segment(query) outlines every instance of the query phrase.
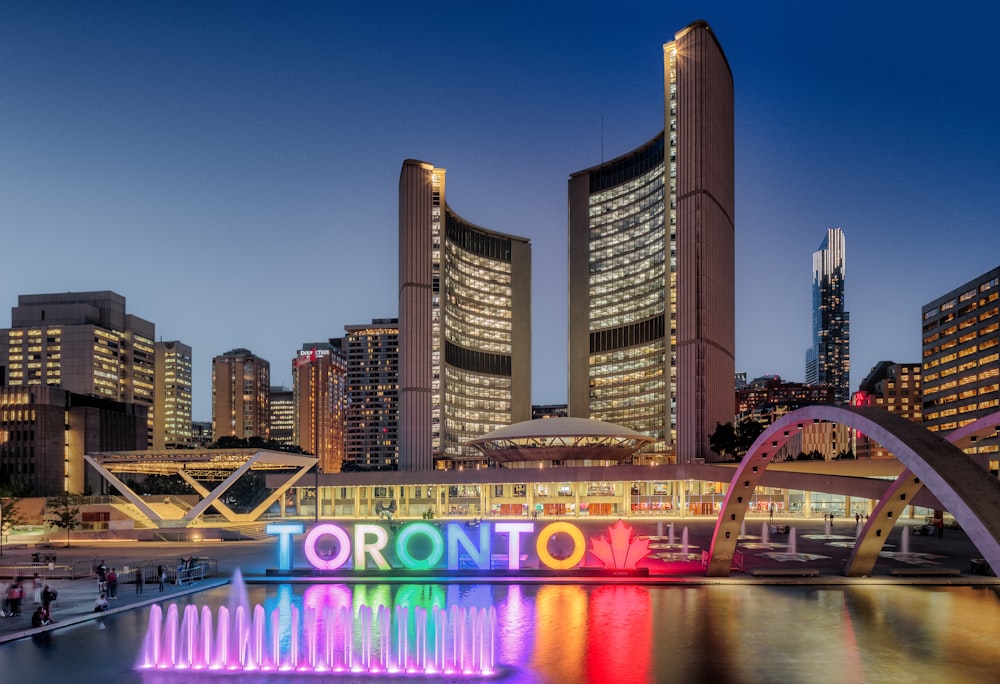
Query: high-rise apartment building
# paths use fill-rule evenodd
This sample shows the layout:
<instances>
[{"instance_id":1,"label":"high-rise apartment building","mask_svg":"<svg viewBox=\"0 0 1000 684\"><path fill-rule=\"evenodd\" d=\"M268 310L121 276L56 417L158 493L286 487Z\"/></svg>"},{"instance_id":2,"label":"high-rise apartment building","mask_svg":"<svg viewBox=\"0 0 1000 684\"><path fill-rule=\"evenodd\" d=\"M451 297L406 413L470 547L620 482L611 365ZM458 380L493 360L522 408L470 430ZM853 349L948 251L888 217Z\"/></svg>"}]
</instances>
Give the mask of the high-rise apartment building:
<instances>
[{"instance_id":1,"label":"high-rise apartment building","mask_svg":"<svg viewBox=\"0 0 1000 684\"><path fill-rule=\"evenodd\" d=\"M270 396L269 401L270 407L270 441L286 446L297 446L295 439L295 413L296 407L293 390L279 386L270 388Z\"/></svg>"},{"instance_id":2,"label":"high-rise apartment building","mask_svg":"<svg viewBox=\"0 0 1000 684\"><path fill-rule=\"evenodd\" d=\"M155 327L153 323L125 312L125 297L110 291L19 295L17 306L12 308L11 327L0 331L6 343L0 349L0 366L7 366L7 384L11 386L56 386L77 394L101 397L121 402L139 404L145 406L151 421L153 416L155 363L154 352ZM150 440L153 425L149 425Z\"/></svg>"},{"instance_id":3,"label":"high-rise apartment building","mask_svg":"<svg viewBox=\"0 0 1000 684\"><path fill-rule=\"evenodd\" d=\"M153 449L192 448L195 444L192 432L192 352L191 347L178 341L159 341L154 344L155 367L154 378L154 408L152 413L153 433Z\"/></svg>"},{"instance_id":4,"label":"high-rise apartment building","mask_svg":"<svg viewBox=\"0 0 1000 684\"><path fill-rule=\"evenodd\" d=\"M624 426L656 439L644 450L676 455L678 462L717 459L708 442L716 424L733 421L734 359L734 91L731 70L716 37L706 22L695 22L677 33L674 40L664 45L664 130L649 142L621 156L570 176L569 188L569 415L594 418Z\"/></svg>"},{"instance_id":5,"label":"high-rise apartment building","mask_svg":"<svg viewBox=\"0 0 1000 684\"><path fill-rule=\"evenodd\" d=\"M465 442L505 425L529 419L531 410L531 252L529 240L481 228L460 218L446 202L446 169L409 159L403 163L399 185L399 362L400 384L399 470L434 469L435 461L455 463L467 459L482 460L482 454Z\"/></svg>"},{"instance_id":6,"label":"high-rise apartment building","mask_svg":"<svg viewBox=\"0 0 1000 684\"><path fill-rule=\"evenodd\" d=\"M212 383L212 433L216 441L224 437L243 439L258 437L266 440L270 438L269 424L270 372L269 362L256 356L250 350L239 348L213 358Z\"/></svg>"},{"instance_id":7,"label":"high-rise apartment building","mask_svg":"<svg viewBox=\"0 0 1000 684\"><path fill-rule=\"evenodd\" d=\"M922 307L923 375L922 411L924 424L929 430L947 432L1000 410L1000 266L945 294ZM991 470L997 470L998 444L996 436L976 442L975 453L990 454Z\"/></svg>"},{"instance_id":8,"label":"high-rise apartment building","mask_svg":"<svg viewBox=\"0 0 1000 684\"><path fill-rule=\"evenodd\" d=\"M399 383L399 320L395 318L373 319L370 324L351 325L345 326L345 336L342 341L347 367L347 395L345 429L345 466L359 470L395 470L398 466Z\"/></svg>"},{"instance_id":9,"label":"high-rise apartment building","mask_svg":"<svg viewBox=\"0 0 1000 684\"><path fill-rule=\"evenodd\" d=\"M344 459L344 439L346 364L338 342L333 344L329 342L304 344L292 364L294 403L294 441L305 452L317 456L321 472L340 472Z\"/></svg>"},{"instance_id":10,"label":"high-rise apartment building","mask_svg":"<svg viewBox=\"0 0 1000 684\"><path fill-rule=\"evenodd\" d=\"M922 371L921 364L901 364L890 361L881 361L871 369L852 398L851 404L855 406L875 406L918 423L922 423ZM856 458L892 458L892 454L865 435L858 433L856 437Z\"/></svg>"},{"instance_id":11,"label":"high-rise apartment building","mask_svg":"<svg viewBox=\"0 0 1000 684\"><path fill-rule=\"evenodd\" d=\"M850 398L850 343L849 314L845 308L845 238L841 228L829 228L819 248L812 256L812 345L806 352L805 382L812 385L832 385L835 389L835 399L837 404L847 403Z\"/></svg>"}]
</instances>

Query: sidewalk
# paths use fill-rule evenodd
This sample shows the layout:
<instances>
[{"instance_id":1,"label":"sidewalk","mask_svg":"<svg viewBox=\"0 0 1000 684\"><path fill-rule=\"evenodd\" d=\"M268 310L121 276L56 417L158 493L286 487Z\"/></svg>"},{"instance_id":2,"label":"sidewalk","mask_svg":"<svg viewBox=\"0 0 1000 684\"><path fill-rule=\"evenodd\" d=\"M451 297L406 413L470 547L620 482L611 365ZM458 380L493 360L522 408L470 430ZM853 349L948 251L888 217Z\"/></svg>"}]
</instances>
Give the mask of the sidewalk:
<instances>
[{"instance_id":1,"label":"sidewalk","mask_svg":"<svg viewBox=\"0 0 1000 684\"><path fill-rule=\"evenodd\" d=\"M22 601L20 615L0 618L0 643L98 618L142 606L224 585L229 582L229 576L221 576L181 585L167 584L163 593L158 591L158 584L144 584L142 594L136 594L134 584L119 585L118 598L108 599L109 610L97 614L93 608L98 595L96 578L69 580L55 580L48 583L58 592L57 601L50 607L54 623L40 628L31 628L31 616L39 604L32 603L33 594L30 590L31 581L23 583L27 586L26 600Z\"/></svg>"}]
</instances>

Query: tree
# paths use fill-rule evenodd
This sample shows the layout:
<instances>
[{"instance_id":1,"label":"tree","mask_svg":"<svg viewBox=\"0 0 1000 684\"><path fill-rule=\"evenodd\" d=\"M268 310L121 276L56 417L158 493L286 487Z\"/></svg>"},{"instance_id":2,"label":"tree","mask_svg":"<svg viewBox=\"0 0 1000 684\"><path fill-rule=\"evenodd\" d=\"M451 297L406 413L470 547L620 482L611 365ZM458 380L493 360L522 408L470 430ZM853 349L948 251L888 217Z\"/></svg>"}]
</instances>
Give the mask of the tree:
<instances>
[{"instance_id":1,"label":"tree","mask_svg":"<svg viewBox=\"0 0 1000 684\"><path fill-rule=\"evenodd\" d=\"M736 429L736 440L737 450L740 457L746 454L757 438L764 432L765 428L761 423L753 419L748 419L739 423Z\"/></svg>"},{"instance_id":2,"label":"tree","mask_svg":"<svg viewBox=\"0 0 1000 684\"><path fill-rule=\"evenodd\" d=\"M223 495L223 501L237 512L249 512L266 499L270 492L266 487L265 478L261 473L251 470L239 478Z\"/></svg>"},{"instance_id":3,"label":"tree","mask_svg":"<svg viewBox=\"0 0 1000 684\"><path fill-rule=\"evenodd\" d=\"M53 517L48 520L51 525L66 530L66 546L69 547L70 532L83 525L80 519L80 496L64 492L51 499L48 507L48 513Z\"/></svg>"},{"instance_id":4,"label":"tree","mask_svg":"<svg viewBox=\"0 0 1000 684\"><path fill-rule=\"evenodd\" d=\"M710 445L713 451L724 458L730 456L735 460L741 459L764 430L764 426L756 420L750 419L741 422L735 427L729 422L724 424L717 423L716 429L710 436Z\"/></svg>"},{"instance_id":5,"label":"tree","mask_svg":"<svg viewBox=\"0 0 1000 684\"><path fill-rule=\"evenodd\" d=\"M4 537L15 527L24 524L24 518L18 506L22 497L12 496L0 496L0 555L2 555Z\"/></svg>"},{"instance_id":6,"label":"tree","mask_svg":"<svg viewBox=\"0 0 1000 684\"><path fill-rule=\"evenodd\" d=\"M714 452L725 459L728 454L735 459L737 455L737 439L736 430L731 422L721 424L717 422L715 431L710 436L710 446Z\"/></svg>"}]
</instances>

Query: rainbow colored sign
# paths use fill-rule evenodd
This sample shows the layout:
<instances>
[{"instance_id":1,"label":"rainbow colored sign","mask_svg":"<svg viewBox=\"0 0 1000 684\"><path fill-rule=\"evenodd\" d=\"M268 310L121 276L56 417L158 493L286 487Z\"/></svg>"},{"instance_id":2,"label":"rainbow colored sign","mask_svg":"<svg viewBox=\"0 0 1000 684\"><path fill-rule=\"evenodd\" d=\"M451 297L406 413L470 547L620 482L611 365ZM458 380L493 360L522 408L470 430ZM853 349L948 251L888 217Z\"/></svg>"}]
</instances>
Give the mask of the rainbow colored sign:
<instances>
[{"instance_id":1,"label":"rainbow colored sign","mask_svg":"<svg viewBox=\"0 0 1000 684\"><path fill-rule=\"evenodd\" d=\"M310 529L303 543L303 553L312 567L324 571L352 568L358 570L370 567L384 572L394 569L391 559L404 569L419 570L441 569L458 570L463 556L472 567L482 570L491 570L495 554L505 558L507 571L521 569L522 552L533 549L541 566L555 570L566 570L579 566L587 551L586 539L580 528L570 522L560 521L544 524L504 521L492 523L482 522L474 526L461 523L448 523L441 526L423 522L404 523L395 529L393 540L385 526L366 523L354 524L352 533L345 525L329 522L317 524ZM646 541L633 538L630 529L620 521L609 529L609 538L592 539L591 551L604 567L619 568L632 567L649 553ZM273 523L266 526L267 533L278 537L278 571L290 571L293 567L292 537L306 532L302 523ZM558 535L568 540L568 553L556 555L550 551L549 541Z\"/></svg>"}]
</instances>

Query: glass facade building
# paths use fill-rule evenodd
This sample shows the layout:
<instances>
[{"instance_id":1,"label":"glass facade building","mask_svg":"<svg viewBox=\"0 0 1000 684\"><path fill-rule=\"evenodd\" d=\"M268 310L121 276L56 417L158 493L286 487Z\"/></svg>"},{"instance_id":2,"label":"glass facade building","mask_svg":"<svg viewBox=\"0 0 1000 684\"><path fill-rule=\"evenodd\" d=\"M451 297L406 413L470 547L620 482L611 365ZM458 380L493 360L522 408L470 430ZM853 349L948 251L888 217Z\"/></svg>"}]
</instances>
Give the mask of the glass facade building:
<instances>
[{"instance_id":1,"label":"glass facade building","mask_svg":"<svg viewBox=\"0 0 1000 684\"><path fill-rule=\"evenodd\" d=\"M1000 266L936 299L922 307L922 340L923 422L932 431L947 432L1000 410ZM990 454L991 469L995 470L998 450L997 437L977 441L976 452Z\"/></svg>"},{"instance_id":2,"label":"glass facade building","mask_svg":"<svg viewBox=\"0 0 1000 684\"><path fill-rule=\"evenodd\" d=\"M845 309L845 238L841 228L829 228L818 250L813 253L812 280L812 345L806 352L805 382L811 385L829 385L835 388L835 403L842 404L850 401L850 341L849 314Z\"/></svg>"},{"instance_id":3,"label":"glass facade building","mask_svg":"<svg viewBox=\"0 0 1000 684\"><path fill-rule=\"evenodd\" d=\"M729 65L711 29L702 21L682 29L664 48L664 130L644 145L612 160L571 175L569 183L569 414L619 424L655 440L643 450L682 461L715 457L707 441L717 422L733 421L734 362L733 83Z\"/></svg>"},{"instance_id":4,"label":"glass facade building","mask_svg":"<svg viewBox=\"0 0 1000 684\"><path fill-rule=\"evenodd\" d=\"M482 454L464 442L508 424L530 418L530 324L531 256L530 241L470 224L451 210L446 201L446 170L408 159L401 168L399 217L400 309L399 329L400 407L399 466L400 470L427 470L441 464L482 460Z\"/></svg>"},{"instance_id":5,"label":"glass facade building","mask_svg":"<svg viewBox=\"0 0 1000 684\"><path fill-rule=\"evenodd\" d=\"M345 425L345 469L360 470L395 470L398 466L399 378L399 322L397 318L375 319L369 324L346 326L342 346L347 362L347 397Z\"/></svg>"},{"instance_id":6,"label":"glass facade building","mask_svg":"<svg viewBox=\"0 0 1000 684\"><path fill-rule=\"evenodd\" d=\"M153 448L160 449L183 448L191 448L195 445L192 432L192 352L191 347L178 341L161 341L155 343L155 394L153 422Z\"/></svg>"}]
</instances>

